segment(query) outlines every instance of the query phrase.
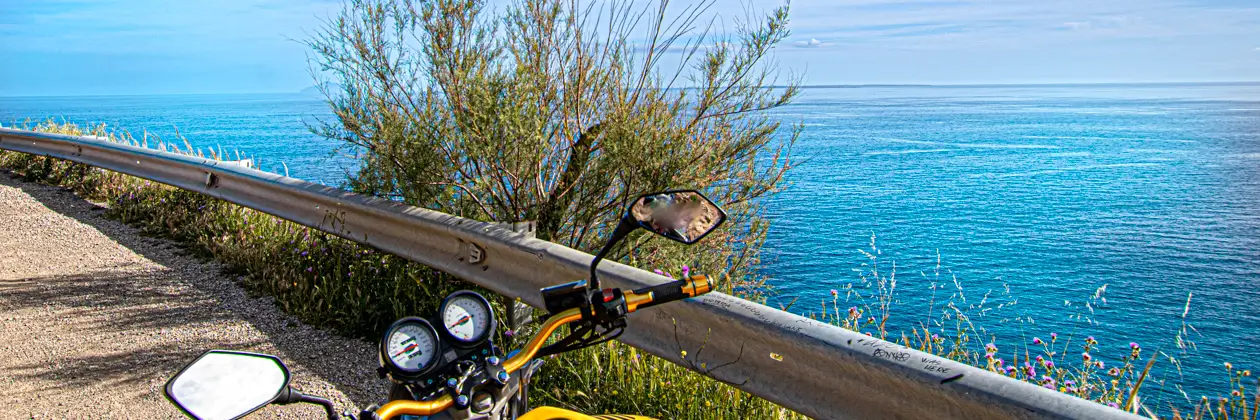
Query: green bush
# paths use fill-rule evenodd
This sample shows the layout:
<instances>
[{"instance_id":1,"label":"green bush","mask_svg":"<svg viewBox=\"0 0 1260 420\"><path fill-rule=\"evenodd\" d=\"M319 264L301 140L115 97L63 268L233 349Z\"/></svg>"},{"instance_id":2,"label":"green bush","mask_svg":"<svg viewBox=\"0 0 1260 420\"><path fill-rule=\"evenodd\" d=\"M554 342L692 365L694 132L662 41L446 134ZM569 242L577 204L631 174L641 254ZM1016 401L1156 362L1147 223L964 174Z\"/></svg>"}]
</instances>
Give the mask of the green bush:
<instances>
[{"instance_id":1,"label":"green bush","mask_svg":"<svg viewBox=\"0 0 1260 420\"><path fill-rule=\"evenodd\" d=\"M82 196L107 204L107 215L134 225L146 233L184 243L188 252L224 263L229 271L242 275L248 291L274 296L277 306L306 323L333 329L343 335L376 341L393 320L410 315L432 316L444 296L456 290L473 289L493 297L490 292L433 269L334 236L194 192L187 191L96 168L45 157L0 151L0 164L28 178L70 187ZM548 404L597 413L608 411L639 414L661 418L763 418L800 417L794 413L722 383L616 342L554 357L541 372L531 396L532 405ZM112 137L101 125L87 130L71 124L44 123L27 129L67 134ZM503 334L498 341L511 349L522 345L535 327ZM501 299L490 299L502 314ZM615 373L616 383L610 383L605 373ZM134 141L125 136L117 141Z\"/></svg>"}]
</instances>

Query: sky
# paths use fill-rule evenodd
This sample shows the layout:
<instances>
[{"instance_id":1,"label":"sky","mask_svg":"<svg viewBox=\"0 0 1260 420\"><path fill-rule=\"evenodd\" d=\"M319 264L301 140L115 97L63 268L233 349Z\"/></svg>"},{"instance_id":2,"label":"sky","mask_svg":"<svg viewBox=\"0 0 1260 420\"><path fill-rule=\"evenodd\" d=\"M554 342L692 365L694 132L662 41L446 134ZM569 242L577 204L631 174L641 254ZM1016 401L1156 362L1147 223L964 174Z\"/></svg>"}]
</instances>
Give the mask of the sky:
<instances>
[{"instance_id":1,"label":"sky","mask_svg":"<svg viewBox=\"0 0 1260 420\"><path fill-rule=\"evenodd\" d=\"M791 4L791 36L773 50L780 68L803 77L805 84L973 84L1260 81L1260 0L794 0ZM0 96L296 92L315 83L308 71L308 48L301 43L342 7L339 0L221 0L217 1L123 0L0 0ZM744 17L747 9L764 11L782 4L781 0L717 0L711 10L719 28L733 28L732 20ZM672 0L677 9L690 2Z\"/></svg>"}]
</instances>

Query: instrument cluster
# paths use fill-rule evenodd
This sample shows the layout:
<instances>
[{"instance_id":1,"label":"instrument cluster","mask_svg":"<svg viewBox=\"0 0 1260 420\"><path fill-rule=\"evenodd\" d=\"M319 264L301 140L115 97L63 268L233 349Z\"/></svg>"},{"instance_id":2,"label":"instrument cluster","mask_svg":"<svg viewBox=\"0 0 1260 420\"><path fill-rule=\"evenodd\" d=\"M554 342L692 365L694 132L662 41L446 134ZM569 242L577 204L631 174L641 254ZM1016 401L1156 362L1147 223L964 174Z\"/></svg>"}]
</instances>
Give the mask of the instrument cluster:
<instances>
[{"instance_id":1,"label":"instrument cluster","mask_svg":"<svg viewBox=\"0 0 1260 420\"><path fill-rule=\"evenodd\" d=\"M403 385L416 386L421 389L442 387L449 378L467 377L467 373L476 367L488 363L496 365L502 356L490 339L494 332L496 325L493 309L485 297L475 292L466 290L453 293L444 299L435 318L408 317L397 320L386 331L380 342L381 375Z\"/></svg>"}]
</instances>

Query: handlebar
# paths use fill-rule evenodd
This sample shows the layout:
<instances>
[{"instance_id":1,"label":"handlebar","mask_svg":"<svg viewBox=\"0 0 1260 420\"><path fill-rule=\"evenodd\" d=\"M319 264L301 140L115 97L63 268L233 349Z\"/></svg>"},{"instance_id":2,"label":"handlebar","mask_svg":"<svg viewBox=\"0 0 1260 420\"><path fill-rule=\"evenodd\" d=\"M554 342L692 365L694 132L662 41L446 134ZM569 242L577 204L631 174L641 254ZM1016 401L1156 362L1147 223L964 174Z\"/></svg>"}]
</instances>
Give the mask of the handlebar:
<instances>
[{"instance_id":1,"label":"handlebar","mask_svg":"<svg viewBox=\"0 0 1260 420\"><path fill-rule=\"evenodd\" d=\"M647 287L625 293L627 313L665 303L698 296L710 292L713 286L712 281L705 275L697 275L684 279ZM527 364L538 352L550 336L562 325L581 320L582 316L579 308L572 308L560 312L549 318L542 326L537 334L514 356L503 362L503 369L511 374ZM374 411L379 419L388 419L401 415L429 416L444 411L454 403L453 396L446 394L434 400L428 401L413 401L403 400L391 401Z\"/></svg>"}]
</instances>

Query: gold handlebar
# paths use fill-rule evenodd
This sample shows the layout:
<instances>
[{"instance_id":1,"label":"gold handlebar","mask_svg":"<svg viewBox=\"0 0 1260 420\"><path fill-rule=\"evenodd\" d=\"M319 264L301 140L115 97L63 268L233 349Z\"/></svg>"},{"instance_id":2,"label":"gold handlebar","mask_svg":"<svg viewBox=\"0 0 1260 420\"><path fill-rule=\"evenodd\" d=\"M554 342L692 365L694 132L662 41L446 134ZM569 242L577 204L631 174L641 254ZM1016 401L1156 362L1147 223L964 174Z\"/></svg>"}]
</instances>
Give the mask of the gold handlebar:
<instances>
[{"instance_id":1,"label":"gold handlebar","mask_svg":"<svg viewBox=\"0 0 1260 420\"><path fill-rule=\"evenodd\" d=\"M573 308L558 313L547 320L536 335L514 356L503 362L504 370L511 374L518 370L533 358L542 347L551 334L561 326L582 319L579 308ZM454 398L447 394L434 400L423 401L398 400L389 402L375 411L378 417L385 420L401 415L427 416L441 412L449 408L454 402ZM694 297L712 290L713 283L704 275L697 275L688 278L682 289L683 293L689 297ZM653 302L654 294L650 292L640 294L632 291L624 291L627 308L627 313L635 312L639 306Z\"/></svg>"}]
</instances>

